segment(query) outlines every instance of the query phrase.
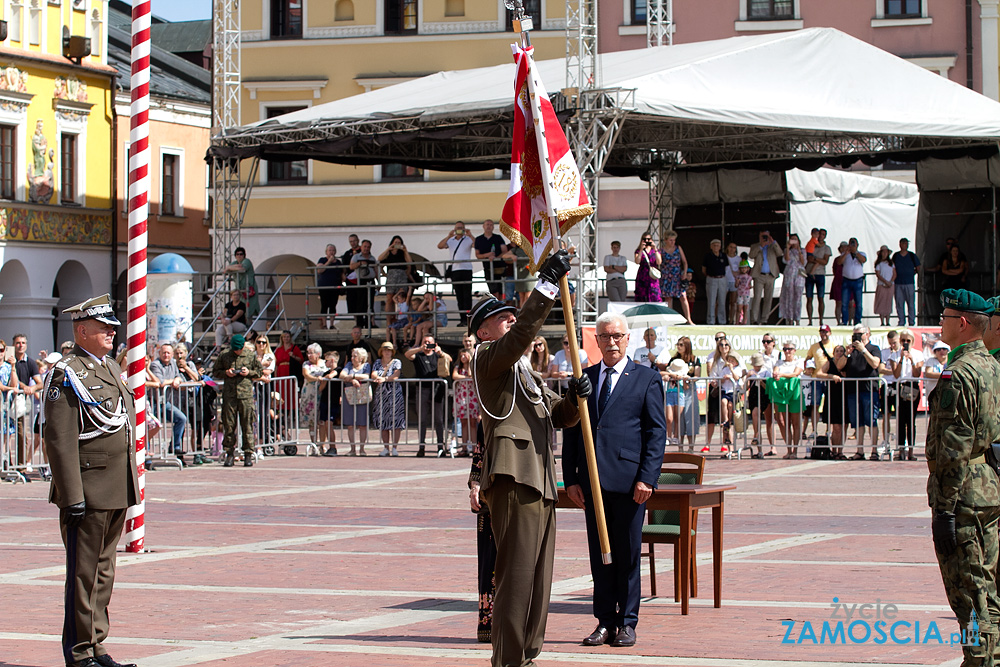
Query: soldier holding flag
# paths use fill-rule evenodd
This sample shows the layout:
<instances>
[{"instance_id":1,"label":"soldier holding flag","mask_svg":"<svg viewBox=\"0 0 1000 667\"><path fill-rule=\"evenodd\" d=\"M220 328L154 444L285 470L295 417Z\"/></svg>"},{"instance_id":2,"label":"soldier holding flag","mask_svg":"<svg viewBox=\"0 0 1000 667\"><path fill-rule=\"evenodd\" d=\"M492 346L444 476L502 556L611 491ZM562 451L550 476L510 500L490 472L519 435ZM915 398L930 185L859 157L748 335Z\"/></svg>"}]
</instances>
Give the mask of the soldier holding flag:
<instances>
[{"instance_id":1,"label":"soldier holding flag","mask_svg":"<svg viewBox=\"0 0 1000 667\"><path fill-rule=\"evenodd\" d=\"M491 513L497 552L492 638L494 667L530 665L542 649L549 601L555 541L555 507L557 496L551 429L575 425L578 420L577 398L586 398L591 392L591 382L585 377L570 379L567 397L560 399L529 366L522 355L540 329L552 307L558 289L554 286L570 269L567 253L561 250L548 259L538 273L539 281L517 318L514 308L490 296L478 302L471 311L469 331L484 343L477 349L473 364L473 379L483 416L485 447L480 494Z\"/></svg>"}]
</instances>

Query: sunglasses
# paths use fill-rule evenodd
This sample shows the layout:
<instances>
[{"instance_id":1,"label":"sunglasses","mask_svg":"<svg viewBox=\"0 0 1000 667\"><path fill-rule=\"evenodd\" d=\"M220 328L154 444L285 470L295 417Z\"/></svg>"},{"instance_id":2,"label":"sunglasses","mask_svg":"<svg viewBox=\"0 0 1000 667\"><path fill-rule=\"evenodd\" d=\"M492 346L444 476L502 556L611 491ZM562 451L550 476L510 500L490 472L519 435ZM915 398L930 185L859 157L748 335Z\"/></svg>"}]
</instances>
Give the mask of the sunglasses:
<instances>
[{"instance_id":1,"label":"sunglasses","mask_svg":"<svg viewBox=\"0 0 1000 667\"><path fill-rule=\"evenodd\" d=\"M789 347L785 347L784 346L783 351L794 351L795 349L796 348Z\"/></svg>"},{"instance_id":2,"label":"sunglasses","mask_svg":"<svg viewBox=\"0 0 1000 667\"><path fill-rule=\"evenodd\" d=\"M534 346L536 348L542 348L545 346L541 343L535 343Z\"/></svg>"},{"instance_id":3,"label":"sunglasses","mask_svg":"<svg viewBox=\"0 0 1000 667\"><path fill-rule=\"evenodd\" d=\"M716 341L724 340L725 337L723 336L718 336L713 339Z\"/></svg>"},{"instance_id":4,"label":"sunglasses","mask_svg":"<svg viewBox=\"0 0 1000 667\"><path fill-rule=\"evenodd\" d=\"M567 341L563 341L562 344L564 346L569 346L569 342Z\"/></svg>"},{"instance_id":5,"label":"sunglasses","mask_svg":"<svg viewBox=\"0 0 1000 667\"><path fill-rule=\"evenodd\" d=\"M773 344L775 341L772 339L764 339L763 338L762 343L767 344Z\"/></svg>"}]
</instances>

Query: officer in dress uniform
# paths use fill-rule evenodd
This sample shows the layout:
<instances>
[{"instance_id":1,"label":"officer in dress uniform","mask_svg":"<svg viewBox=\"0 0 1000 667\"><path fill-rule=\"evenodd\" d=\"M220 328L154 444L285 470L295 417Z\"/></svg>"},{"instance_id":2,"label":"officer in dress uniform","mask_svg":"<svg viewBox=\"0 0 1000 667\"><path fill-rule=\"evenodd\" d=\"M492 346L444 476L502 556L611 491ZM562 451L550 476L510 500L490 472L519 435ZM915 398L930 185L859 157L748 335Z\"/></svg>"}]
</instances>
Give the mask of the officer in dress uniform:
<instances>
[{"instance_id":1,"label":"officer in dress uniform","mask_svg":"<svg viewBox=\"0 0 1000 667\"><path fill-rule=\"evenodd\" d=\"M245 467L252 467L254 459L254 437L253 428L256 421L253 397L253 381L263 375L263 368L253 349L245 347L245 337L241 334L235 334L230 341L230 349L219 355L213 367L212 376L217 380L224 381L221 424L224 436L223 444L226 454L224 467L230 467L234 465L237 424L242 428L242 446L244 454L243 462Z\"/></svg>"},{"instance_id":2,"label":"officer in dress uniform","mask_svg":"<svg viewBox=\"0 0 1000 667\"><path fill-rule=\"evenodd\" d=\"M552 308L559 279L570 270L567 252L562 249L549 258L538 272L539 282L516 317L514 308L490 296L478 302L471 310L469 332L484 341L476 351L473 363L473 379L483 417L485 444L481 477L481 497L490 510L497 552L495 575L496 587L491 635L494 667L519 667L533 664L543 644L550 593L555 540L555 504L557 497L551 429L572 426L579 420L577 397L589 396L592 383L585 377L571 379L565 400L547 388L523 356Z\"/></svg>"},{"instance_id":3,"label":"officer in dress uniform","mask_svg":"<svg viewBox=\"0 0 1000 667\"><path fill-rule=\"evenodd\" d=\"M78 667L136 667L115 662L103 645L109 631L108 609L115 577L116 546L123 530L127 508L140 502L135 452L135 413L133 396L122 370L111 355L117 321L108 293L62 311L72 317L75 348L54 365L43 390L45 422L44 433L52 476L49 501L59 506L61 532L67 555L64 620L61 643L66 664Z\"/></svg>"},{"instance_id":4,"label":"officer in dress uniform","mask_svg":"<svg viewBox=\"0 0 1000 667\"><path fill-rule=\"evenodd\" d=\"M967 632L968 640L963 647L963 665L993 665L1000 619L1000 601L997 596L996 573L999 547L997 530L1000 513L1000 480L988 461L992 459L991 444L1000 441L1000 364L990 356L982 339L994 308L978 294L964 290L947 289L942 292L941 339L952 347L947 365L929 399L929 419L926 448L929 475L927 489L932 515L933 540L946 593L961 629Z\"/></svg>"}]
</instances>

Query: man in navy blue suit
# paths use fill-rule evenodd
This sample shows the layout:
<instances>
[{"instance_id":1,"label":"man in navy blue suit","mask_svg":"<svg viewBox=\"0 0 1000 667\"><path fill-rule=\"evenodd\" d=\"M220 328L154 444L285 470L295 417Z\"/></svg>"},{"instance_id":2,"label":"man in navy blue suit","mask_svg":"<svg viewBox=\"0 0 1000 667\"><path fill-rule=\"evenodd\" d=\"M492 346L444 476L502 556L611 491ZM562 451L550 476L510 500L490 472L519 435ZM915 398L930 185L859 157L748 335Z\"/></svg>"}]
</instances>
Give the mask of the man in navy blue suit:
<instances>
[{"instance_id":1,"label":"man in navy blue suit","mask_svg":"<svg viewBox=\"0 0 1000 667\"><path fill-rule=\"evenodd\" d=\"M627 355L629 337L627 320L619 314L605 313L598 318L596 325L597 341L603 357L602 363L584 369L596 390L589 396L589 407L612 559L611 564L603 565L589 477L580 426L566 431L562 460L564 481L569 498L585 510L590 560L594 583L593 608L598 624L594 632L582 641L588 647L609 643L613 646L626 647L635 645L641 587L640 574L641 533L646 501L656 488L662 463L666 438L663 383L658 371L635 364Z\"/></svg>"}]
</instances>

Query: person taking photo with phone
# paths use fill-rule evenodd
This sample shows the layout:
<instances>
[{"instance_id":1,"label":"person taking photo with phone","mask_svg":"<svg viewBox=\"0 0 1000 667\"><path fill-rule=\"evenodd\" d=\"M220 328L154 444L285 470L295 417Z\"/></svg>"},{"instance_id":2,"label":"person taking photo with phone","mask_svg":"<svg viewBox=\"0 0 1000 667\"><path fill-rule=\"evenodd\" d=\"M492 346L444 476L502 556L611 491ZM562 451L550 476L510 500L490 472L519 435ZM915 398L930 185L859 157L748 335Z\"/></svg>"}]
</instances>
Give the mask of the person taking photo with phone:
<instances>
[{"instance_id":1,"label":"person taking photo with phone","mask_svg":"<svg viewBox=\"0 0 1000 667\"><path fill-rule=\"evenodd\" d=\"M439 242L438 248L443 250L447 249L450 254L450 262L445 271L445 278L452 283L457 302L460 318L460 324L466 327L468 323L468 313L472 305L472 282L473 266L471 262L474 245L474 240L462 221L458 221L446 237Z\"/></svg>"}]
</instances>

